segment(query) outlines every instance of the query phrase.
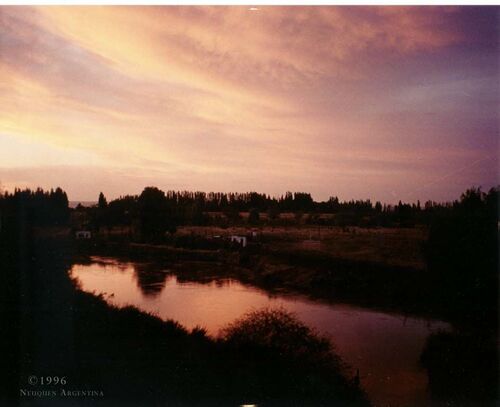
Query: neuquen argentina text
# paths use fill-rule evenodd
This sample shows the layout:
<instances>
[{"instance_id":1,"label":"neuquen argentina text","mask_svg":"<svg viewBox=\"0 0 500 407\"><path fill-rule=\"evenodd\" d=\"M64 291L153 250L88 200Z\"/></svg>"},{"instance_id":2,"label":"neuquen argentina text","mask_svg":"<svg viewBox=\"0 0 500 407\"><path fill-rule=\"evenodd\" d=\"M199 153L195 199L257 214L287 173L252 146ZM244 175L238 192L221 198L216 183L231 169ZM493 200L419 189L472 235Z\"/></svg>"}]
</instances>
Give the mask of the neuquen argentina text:
<instances>
[{"instance_id":1,"label":"neuquen argentina text","mask_svg":"<svg viewBox=\"0 0 500 407\"><path fill-rule=\"evenodd\" d=\"M20 396L23 397L51 398L52 397L104 397L104 392L101 390L92 390L84 389L86 390L76 389L70 389L48 390L38 390L20 389Z\"/></svg>"}]
</instances>

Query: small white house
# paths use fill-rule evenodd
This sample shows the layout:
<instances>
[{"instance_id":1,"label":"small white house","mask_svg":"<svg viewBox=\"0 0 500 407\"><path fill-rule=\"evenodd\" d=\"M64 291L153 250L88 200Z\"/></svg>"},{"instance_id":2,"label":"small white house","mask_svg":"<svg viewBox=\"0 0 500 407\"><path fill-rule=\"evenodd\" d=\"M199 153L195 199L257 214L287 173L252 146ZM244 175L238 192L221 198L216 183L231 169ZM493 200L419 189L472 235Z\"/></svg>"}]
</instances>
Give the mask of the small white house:
<instances>
[{"instance_id":1,"label":"small white house","mask_svg":"<svg viewBox=\"0 0 500 407\"><path fill-rule=\"evenodd\" d=\"M90 239L91 237L91 233L90 231L80 230L82 231L77 231L75 234L76 239Z\"/></svg>"},{"instance_id":2,"label":"small white house","mask_svg":"<svg viewBox=\"0 0 500 407\"><path fill-rule=\"evenodd\" d=\"M242 246L242 247L246 247L247 243L247 238L244 236L233 235L231 236L230 237L230 241L233 242L234 242Z\"/></svg>"}]
</instances>

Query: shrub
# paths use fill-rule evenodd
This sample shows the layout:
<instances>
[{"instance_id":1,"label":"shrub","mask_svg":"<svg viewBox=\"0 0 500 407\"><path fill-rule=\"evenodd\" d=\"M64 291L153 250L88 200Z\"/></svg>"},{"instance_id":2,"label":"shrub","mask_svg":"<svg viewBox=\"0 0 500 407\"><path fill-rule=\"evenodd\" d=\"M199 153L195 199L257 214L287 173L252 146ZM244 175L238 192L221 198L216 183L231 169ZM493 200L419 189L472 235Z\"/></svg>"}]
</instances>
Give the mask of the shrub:
<instances>
[{"instance_id":1,"label":"shrub","mask_svg":"<svg viewBox=\"0 0 500 407\"><path fill-rule=\"evenodd\" d=\"M284 357L328 360L338 366L340 359L333 353L331 344L327 338L319 336L316 332L297 319L295 315L282 308L262 308L264 309L250 311L220 331L220 337L228 344L241 348L263 348L275 351Z\"/></svg>"},{"instance_id":2,"label":"shrub","mask_svg":"<svg viewBox=\"0 0 500 407\"><path fill-rule=\"evenodd\" d=\"M222 330L219 335L221 344L230 351L235 359L231 368L235 383L242 385L258 400L265 401L278 400L286 394L286 398L295 400L296 405L330 405L334 402L351 405L369 405L364 394L356 383L345 376L343 366L340 359L334 352L329 340L321 336L298 320L295 315L281 308L275 309L266 308L251 311Z\"/></svg>"}]
</instances>

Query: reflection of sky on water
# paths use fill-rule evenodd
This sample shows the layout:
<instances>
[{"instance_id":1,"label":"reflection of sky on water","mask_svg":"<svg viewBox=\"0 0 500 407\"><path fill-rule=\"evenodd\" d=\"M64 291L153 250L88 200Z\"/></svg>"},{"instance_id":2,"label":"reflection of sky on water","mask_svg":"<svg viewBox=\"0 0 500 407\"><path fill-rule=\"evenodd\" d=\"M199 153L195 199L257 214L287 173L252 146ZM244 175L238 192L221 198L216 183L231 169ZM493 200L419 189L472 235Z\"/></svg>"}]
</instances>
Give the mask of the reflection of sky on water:
<instances>
[{"instance_id":1,"label":"reflection of sky on water","mask_svg":"<svg viewBox=\"0 0 500 407\"><path fill-rule=\"evenodd\" d=\"M373 400L398 404L420 404L426 400L427 377L419 365L419 357L426 339L430 332L448 328L447 324L400 316L344 305L321 304L299 297L269 295L261 290L244 285L234 280L219 280L203 283L187 282L179 283L175 275L168 274L168 270L153 269L149 266L117 262L99 258L97 262L87 265L74 265L71 271L72 276L77 278L83 290L97 293L104 293L109 302L118 305L134 305L141 309L155 314L164 319L174 319L188 328L203 326L214 336L222 326L235 320L248 310L269 306L276 307L281 306L296 313L301 320L318 331L329 335L339 355L354 368L359 368L363 386Z\"/></svg>"}]
</instances>

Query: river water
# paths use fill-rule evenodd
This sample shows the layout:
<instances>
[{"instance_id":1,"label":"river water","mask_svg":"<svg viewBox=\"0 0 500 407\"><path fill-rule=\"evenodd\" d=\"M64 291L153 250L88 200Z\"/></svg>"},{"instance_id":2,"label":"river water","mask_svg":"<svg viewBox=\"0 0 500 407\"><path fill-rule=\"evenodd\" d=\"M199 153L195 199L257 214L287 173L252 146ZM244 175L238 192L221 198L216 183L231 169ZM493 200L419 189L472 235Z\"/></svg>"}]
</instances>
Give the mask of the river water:
<instances>
[{"instance_id":1,"label":"river water","mask_svg":"<svg viewBox=\"0 0 500 407\"><path fill-rule=\"evenodd\" d=\"M174 319L189 329L198 326L205 327L210 335L216 336L220 328L240 317L247 311L264 307L282 307L295 313L299 319L317 331L330 337L336 351L351 368L351 374L359 369L362 385L374 405L389 406L425 405L430 403L427 390L427 376L425 370L419 366L419 358L427 337L433 332L452 329L447 323L406 317L348 305L324 303L293 295L276 295L231 279L182 282L179 276L161 268L137 263L124 262L111 258L93 257L90 264L74 264L70 272L71 276L77 280L84 291L102 294L107 301L118 306L133 305L145 311L151 312L164 319Z\"/></svg>"}]
</instances>

